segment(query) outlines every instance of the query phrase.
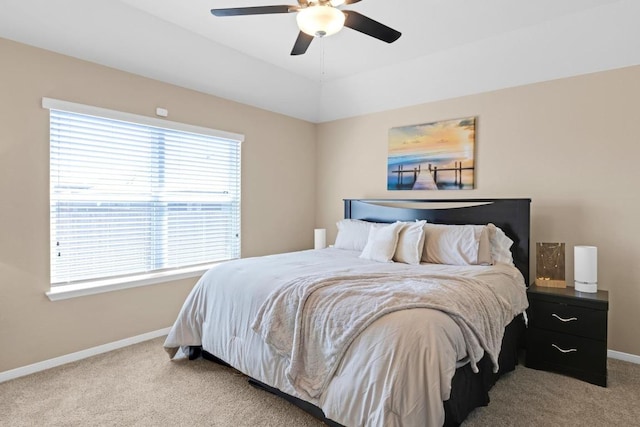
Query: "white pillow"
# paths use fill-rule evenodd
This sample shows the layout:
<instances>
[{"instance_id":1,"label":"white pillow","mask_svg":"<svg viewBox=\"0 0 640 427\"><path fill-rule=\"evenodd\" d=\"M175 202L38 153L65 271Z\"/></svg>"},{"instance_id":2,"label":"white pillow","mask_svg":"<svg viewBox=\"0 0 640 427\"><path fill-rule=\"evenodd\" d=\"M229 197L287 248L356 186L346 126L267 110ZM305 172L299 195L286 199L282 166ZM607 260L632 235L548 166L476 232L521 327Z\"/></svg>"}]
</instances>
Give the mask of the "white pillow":
<instances>
[{"instance_id":1,"label":"white pillow","mask_svg":"<svg viewBox=\"0 0 640 427\"><path fill-rule=\"evenodd\" d=\"M400 231L397 245L393 260L399 262L415 265L420 263L424 245L424 226L427 222L423 220L410 223L403 223L403 227Z\"/></svg>"},{"instance_id":2,"label":"white pillow","mask_svg":"<svg viewBox=\"0 0 640 427\"><path fill-rule=\"evenodd\" d=\"M404 225L402 222L397 222L392 224L381 226L371 227L366 245L359 258L374 260L380 262L390 262L394 255L397 245L400 231Z\"/></svg>"},{"instance_id":3,"label":"white pillow","mask_svg":"<svg viewBox=\"0 0 640 427\"><path fill-rule=\"evenodd\" d=\"M488 226L481 226L482 228L478 248L478 265L493 265L494 263L491 247L490 231Z\"/></svg>"},{"instance_id":4,"label":"white pillow","mask_svg":"<svg viewBox=\"0 0 640 427\"><path fill-rule=\"evenodd\" d=\"M479 256L479 245L484 227L486 226L478 225L455 225L433 224L424 224L425 236L425 240L422 261L430 263L457 265L477 265L481 262L487 262Z\"/></svg>"},{"instance_id":5,"label":"white pillow","mask_svg":"<svg viewBox=\"0 0 640 427\"><path fill-rule=\"evenodd\" d=\"M336 223L338 230L336 240L334 244L334 248L362 251L367 243L369 232L373 223L360 220L348 219L342 219Z\"/></svg>"},{"instance_id":6,"label":"white pillow","mask_svg":"<svg viewBox=\"0 0 640 427\"><path fill-rule=\"evenodd\" d=\"M514 266L512 254L510 249L514 242L508 237L506 235L503 230L491 223L487 225L489 237L491 244L491 255L494 263L505 263Z\"/></svg>"}]
</instances>

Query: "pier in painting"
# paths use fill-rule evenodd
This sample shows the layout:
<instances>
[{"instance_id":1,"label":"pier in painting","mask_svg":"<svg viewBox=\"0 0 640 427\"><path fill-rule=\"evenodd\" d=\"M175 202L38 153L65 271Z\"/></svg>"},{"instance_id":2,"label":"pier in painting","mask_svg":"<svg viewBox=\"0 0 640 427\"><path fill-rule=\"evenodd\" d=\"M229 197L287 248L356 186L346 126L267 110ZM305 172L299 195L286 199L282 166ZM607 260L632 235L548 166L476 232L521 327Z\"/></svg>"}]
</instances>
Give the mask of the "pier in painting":
<instances>
[{"instance_id":1,"label":"pier in painting","mask_svg":"<svg viewBox=\"0 0 640 427\"><path fill-rule=\"evenodd\" d=\"M397 175L396 186L399 189L424 190L438 190L438 173L449 172L454 171L454 177L453 186L459 188L464 188L462 171L473 171L474 167L463 167L462 162L455 162L453 167L447 167L439 168L431 164L423 171L421 163L415 167L405 169L401 163L397 169L390 172ZM448 189L452 186L449 182L446 189Z\"/></svg>"}]
</instances>

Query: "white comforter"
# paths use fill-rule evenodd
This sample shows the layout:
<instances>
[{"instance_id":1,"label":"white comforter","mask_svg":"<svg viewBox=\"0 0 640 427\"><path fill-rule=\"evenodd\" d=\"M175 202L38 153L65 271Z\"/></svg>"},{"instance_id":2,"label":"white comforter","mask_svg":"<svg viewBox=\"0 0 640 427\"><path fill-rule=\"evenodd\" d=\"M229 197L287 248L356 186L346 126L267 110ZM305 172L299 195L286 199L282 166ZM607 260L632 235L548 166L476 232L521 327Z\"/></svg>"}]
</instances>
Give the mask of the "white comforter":
<instances>
[{"instance_id":1,"label":"white comforter","mask_svg":"<svg viewBox=\"0 0 640 427\"><path fill-rule=\"evenodd\" d=\"M296 390L285 374L290 361L266 343L251 327L261 306L275 289L301 276L341 272L350 275L363 275L379 273L416 274L430 273L452 275L478 279L497 294L507 311L502 318L511 319L528 307L524 282L517 269L508 265L459 267L428 264L414 266L398 263L378 263L358 258L359 253L337 249L323 249L245 259L222 264L205 273L187 299L165 343L165 347L173 357L178 348L191 345L202 345L203 349L225 361L244 373L284 392L308 401L320 407L328 418L347 426L441 426L444 421L443 401L449 398L451 380L459 363L467 358L468 353L462 332L450 316L441 311L424 308L396 311L378 318L353 340L324 391L314 398Z\"/></svg>"}]
</instances>

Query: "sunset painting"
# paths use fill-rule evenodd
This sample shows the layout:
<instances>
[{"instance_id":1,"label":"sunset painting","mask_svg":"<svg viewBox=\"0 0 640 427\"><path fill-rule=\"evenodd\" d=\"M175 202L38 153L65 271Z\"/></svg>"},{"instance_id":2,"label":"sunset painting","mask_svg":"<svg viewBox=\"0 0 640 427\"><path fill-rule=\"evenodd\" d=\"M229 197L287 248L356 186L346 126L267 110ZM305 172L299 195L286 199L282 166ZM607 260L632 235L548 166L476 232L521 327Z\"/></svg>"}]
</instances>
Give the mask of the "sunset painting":
<instances>
[{"instance_id":1,"label":"sunset painting","mask_svg":"<svg viewBox=\"0 0 640 427\"><path fill-rule=\"evenodd\" d=\"M457 190L474 188L475 117L464 118L423 124L392 128L389 132L389 149L387 171L387 190Z\"/></svg>"}]
</instances>

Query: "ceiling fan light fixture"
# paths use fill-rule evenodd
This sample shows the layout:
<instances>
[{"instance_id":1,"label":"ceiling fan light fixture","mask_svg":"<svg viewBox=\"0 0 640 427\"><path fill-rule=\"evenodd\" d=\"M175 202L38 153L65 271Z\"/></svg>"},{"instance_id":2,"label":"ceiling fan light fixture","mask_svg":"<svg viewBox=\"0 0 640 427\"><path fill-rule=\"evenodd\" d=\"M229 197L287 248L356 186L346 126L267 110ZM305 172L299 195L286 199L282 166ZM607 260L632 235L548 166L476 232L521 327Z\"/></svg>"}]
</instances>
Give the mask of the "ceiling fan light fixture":
<instances>
[{"instance_id":1,"label":"ceiling fan light fixture","mask_svg":"<svg viewBox=\"0 0 640 427\"><path fill-rule=\"evenodd\" d=\"M331 6L319 5L314 5L305 8L298 11L296 18L299 29L306 34L316 37L322 37L329 36L336 33L342 29L346 18L343 12L338 9Z\"/></svg>"}]
</instances>

